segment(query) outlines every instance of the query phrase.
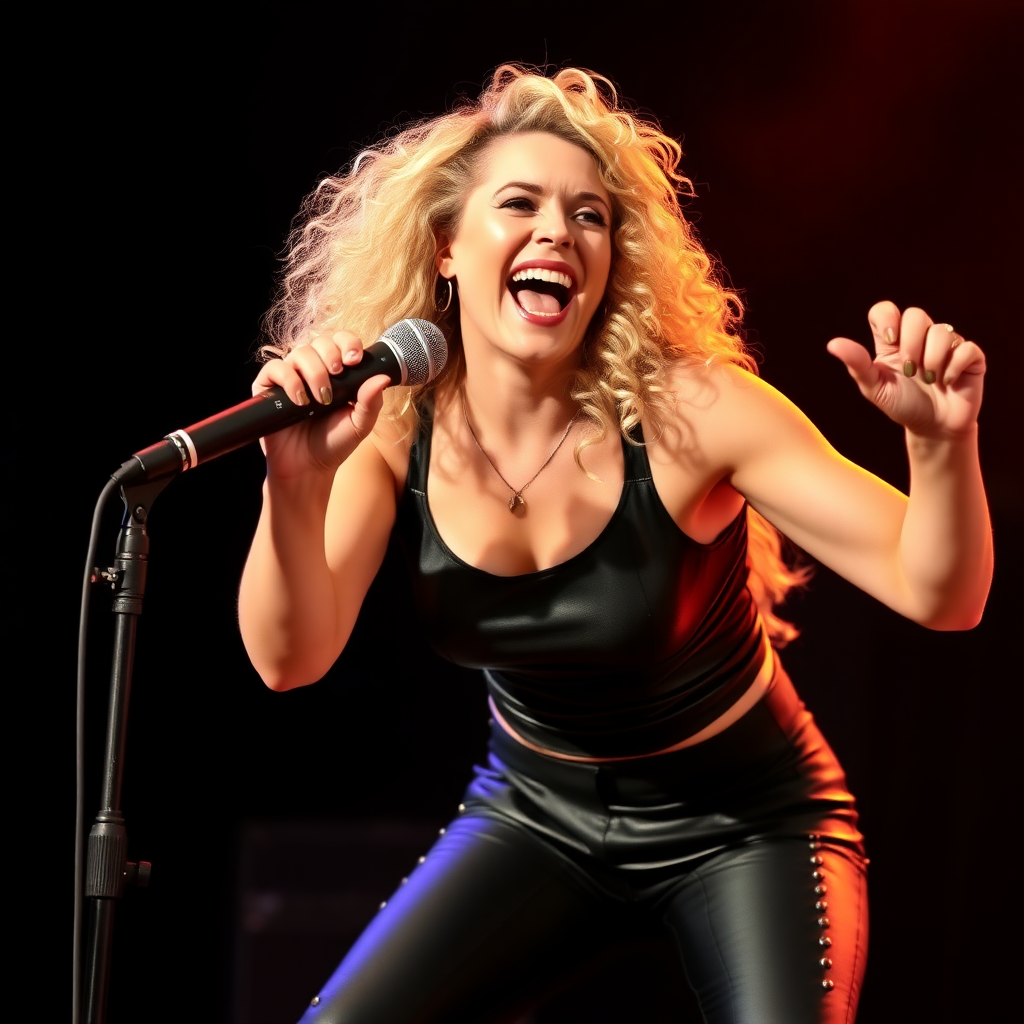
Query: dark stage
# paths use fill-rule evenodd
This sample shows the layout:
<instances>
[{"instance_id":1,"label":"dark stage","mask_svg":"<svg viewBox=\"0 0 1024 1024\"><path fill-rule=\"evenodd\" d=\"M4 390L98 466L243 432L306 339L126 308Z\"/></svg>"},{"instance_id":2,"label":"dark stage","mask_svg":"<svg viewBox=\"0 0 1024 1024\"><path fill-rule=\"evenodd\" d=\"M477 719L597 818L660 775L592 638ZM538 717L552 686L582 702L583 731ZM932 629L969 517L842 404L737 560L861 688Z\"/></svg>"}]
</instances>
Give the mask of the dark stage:
<instances>
[{"instance_id":1,"label":"dark stage","mask_svg":"<svg viewBox=\"0 0 1024 1024\"><path fill-rule=\"evenodd\" d=\"M866 1L654 6L608 20L606 6L565 15L512 7L447 7L420 14L328 4L306 10L271 3L203 14L170 7L126 23L105 14L69 15L62 26L61 96L28 126L41 168L29 187L54 214L35 242L62 304L54 364L71 398L56 426L71 435L69 500L43 510L44 530L57 538L56 607L25 671L39 679L60 740L60 782L43 801L63 852L46 944L57 992L45 1017L66 1020L71 999L71 865L74 685L78 596L93 504L109 474L136 450L248 396L255 350L288 225L306 191L393 125L443 110L502 62L585 66L614 79L627 99L684 142L693 221L747 304L746 329L766 379L798 404L842 453L903 489L907 469L901 432L867 404L824 344L836 334L867 341L866 309L880 298L922 307L986 347L989 365L980 441L996 536L996 579L984 622L968 634L934 634L898 617L823 568L788 609L804 633L782 656L792 677L844 764L859 804L871 862L872 942L860 1020L866 1024L999 1020L1015 974L1014 849L1007 840L1019 795L1019 655L1010 642L1018 627L1022 496L1015 386L1021 375L1021 4L1013 0ZM245 656L235 621L235 591L260 506L261 454L253 445L180 477L157 500L150 522L150 573L134 668L123 799L131 858L153 862L152 883L117 906L109 1024L168 1021L264 1024L293 1021L354 934L454 812L471 766L484 752L487 713L481 681L431 654L412 618L403 564L389 556L346 653L319 685L279 695L264 688ZM628 948L603 971L601 999L570 991L533 1022L699 1021L677 967L659 947ZM87 712L85 824L96 814L110 649L109 591L92 593ZM100 566L112 558L121 508L112 502L101 530Z\"/></svg>"}]
</instances>

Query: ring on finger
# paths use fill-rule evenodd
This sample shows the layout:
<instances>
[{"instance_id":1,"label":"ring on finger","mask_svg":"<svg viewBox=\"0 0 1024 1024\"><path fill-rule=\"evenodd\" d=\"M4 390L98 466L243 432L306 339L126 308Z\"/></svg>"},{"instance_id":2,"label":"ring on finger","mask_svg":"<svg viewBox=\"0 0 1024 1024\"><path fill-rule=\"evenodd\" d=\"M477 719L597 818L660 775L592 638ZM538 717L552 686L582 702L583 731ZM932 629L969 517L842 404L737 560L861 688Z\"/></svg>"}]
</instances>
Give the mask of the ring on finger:
<instances>
[{"instance_id":1,"label":"ring on finger","mask_svg":"<svg viewBox=\"0 0 1024 1024\"><path fill-rule=\"evenodd\" d=\"M940 325L951 335L950 351L954 350L963 340L961 336L957 334L954 327L948 323L944 323Z\"/></svg>"}]
</instances>

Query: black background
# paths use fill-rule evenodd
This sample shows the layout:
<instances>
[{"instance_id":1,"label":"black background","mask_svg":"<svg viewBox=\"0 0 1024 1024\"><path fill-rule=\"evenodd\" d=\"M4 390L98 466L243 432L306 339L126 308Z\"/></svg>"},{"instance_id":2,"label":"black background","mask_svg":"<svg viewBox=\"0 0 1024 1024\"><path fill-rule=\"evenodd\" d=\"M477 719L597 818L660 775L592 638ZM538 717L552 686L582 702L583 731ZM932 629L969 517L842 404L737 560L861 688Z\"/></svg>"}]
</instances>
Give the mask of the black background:
<instances>
[{"instance_id":1,"label":"black background","mask_svg":"<svg viewBox=\"0 0 1024 1024\"><path fill-rule=\"evenodd\" d=\"M432 8L428 14L334 4L255 6L201 15L175 7L127 18L91 12L39 30L61 40L52 74L61 86L25 122L28 181L21 195L38 296L32 318L47 323L59 307L60 371L67 376L54 412L62 465L44 459L45 489L23 476L15 498L51 491L60 473L60 500L44 500L13 560L55 559L42 630L37 607L26 618L32 629L17 637L49 721L59 723L61 785L47 787L47 818L71 851L74 662L81 568L94 504L108 474L138 448L244 398L284 236L303 195L382 132L474 94L501 61L581 65L610 76L639 110L682 139L697 198L689 205L705 243L748 304L747 336L761 356L762 375L801 406L844 454L900 487L907 483L901 432L865 403L824 344L835 334L867 340L865 312L879 298L921 306L985 345L990 364L980 443L996 531L996 578L985 621L970 634L933 634L900 619L821 568L810 590L789 607L804 633L784 657L793 677L845 765L860 803L872 861L872 947L860 1020L889 1021L993 1020L1016 971L1012 961L1019 662L1009 640L1017 627L1021 570L1019 430L1014 416L1020 370L1020 4L1010 0L885 1L596 7L558 13L535 4ZM410 618L401 568L389 561L369 598L351 647L321 684L283 695L265 690L245 657L235 626L235 590L260 504L261 460L255 445L181 477L156 501L146 606L139 631L123 796L132 856L154 862L153 884L117 910L110 1020L232 1020L239 916L239 862L252 823L339 822L356 827L386 817L432 830L451 815L486 730L482 686L430 655ZM91 598L86 821L97 811L108 661L109 593ZM59 1012L70 972L70 927L50 930ZM70 857L48 922L70 920ZM99 563L114 554L120 507L104 517ZM43 395L54 398L41 357L30 361ZM305 982L287 997L296 1017L309 993Z\"/></svg>"}]
</instances>

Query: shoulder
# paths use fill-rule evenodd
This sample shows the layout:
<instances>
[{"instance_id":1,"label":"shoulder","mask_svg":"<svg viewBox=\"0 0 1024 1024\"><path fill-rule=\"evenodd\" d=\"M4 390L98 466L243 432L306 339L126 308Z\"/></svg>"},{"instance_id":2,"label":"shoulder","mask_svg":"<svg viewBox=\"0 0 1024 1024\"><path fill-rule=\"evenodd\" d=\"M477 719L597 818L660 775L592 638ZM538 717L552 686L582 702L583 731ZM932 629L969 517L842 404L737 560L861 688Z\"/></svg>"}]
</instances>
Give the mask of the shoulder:
<instances>
[{"instance_id":1,"label":"shoulder","mask_svg":"<svg viewBox=\"0 0 1024 1024\"><path fill-rule=\"evenodd\" d=\"M715 360L709 363L677 362L669 367L663 388L665 399L655 426L656 446L666 448L676 459L688 452L727 466L761 446L792 432L804 433L815 430L808 420L786 396L752 372L726 360Z\"/></svg>"},{"instance_id":2,"label":"shoulder","mask_svg":"<svg viewBox=\"0 0 1024 1024\"><path fill-rule=\"evenodd\" d=\"M415 436L414 420L401 413L390 413L386 405L369 434L365 436L352 453L336 470L332 492L336 499L346 504L352 501L354 493L373 495L373 502L379 502L387 494L393 496L396 502L400 499L405 486L412 444Z\"/></svg>"},{"instance_id":3,"label":"shoulder","mask_svg":"<svg viewBox=\"0 0 1024 1024\"><path fill-rule=\"evenodd\" d=\"M781 409L787 406L795 408L784 395L757 375L741 366L726 360L715 359L707 363L680 361L669 365L664 389L670 396L677 411L702 411L711 414L730 414L749 407L754 410L766 410Z\"/></svg>"},{"instance_id":4,"label":"shoulder","mask_svg":"<svg viewBox=\"0 0 1024 1024\"><path fill-rule=\"evenodd\" d=\"M372 432L366 441L365 447L376 456L375 460L379 466L386 467L394 486L396 497L400 496L405 484L408 471L411 450L418 433L418 424L411 410L390 413L386 406L384 412L379 416Z\"/></svg>"}]
</instances>

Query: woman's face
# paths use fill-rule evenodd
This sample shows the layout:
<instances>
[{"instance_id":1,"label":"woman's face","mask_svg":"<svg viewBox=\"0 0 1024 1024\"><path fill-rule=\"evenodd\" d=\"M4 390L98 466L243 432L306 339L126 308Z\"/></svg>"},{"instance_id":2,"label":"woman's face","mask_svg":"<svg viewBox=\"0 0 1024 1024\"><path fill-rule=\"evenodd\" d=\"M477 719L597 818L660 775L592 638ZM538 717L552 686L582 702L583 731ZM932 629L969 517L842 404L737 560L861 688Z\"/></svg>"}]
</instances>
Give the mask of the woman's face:
<instances>
[{"instance_id":1,"label":"woman's face","mask_svg":"<svg viewBox=\"0 0 1024 1024\"><path fill-rule=\"evenodd\" d=\"M459 295L463 343L467 354L488 347L529 365L577 366L585 333L604 296L612 258L610 197L602 184L595 159L585 150L554 135L540 132L503 137L494 142L481 154L476 185L469 195L454 239L443 239L437 266L444 277L453 278Z\"/></svg>"}]
</instances>

